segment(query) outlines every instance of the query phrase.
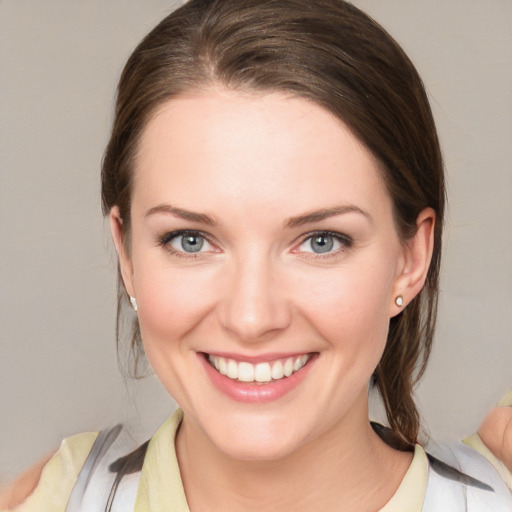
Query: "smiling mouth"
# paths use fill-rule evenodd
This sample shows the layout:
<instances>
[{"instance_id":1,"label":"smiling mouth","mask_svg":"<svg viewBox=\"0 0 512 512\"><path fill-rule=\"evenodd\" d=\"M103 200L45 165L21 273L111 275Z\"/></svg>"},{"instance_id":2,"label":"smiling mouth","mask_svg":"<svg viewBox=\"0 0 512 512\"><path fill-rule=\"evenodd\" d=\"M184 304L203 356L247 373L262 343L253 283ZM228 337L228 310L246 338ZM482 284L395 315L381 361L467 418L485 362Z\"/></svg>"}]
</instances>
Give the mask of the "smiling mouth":
<instances>
[{"instance_id":1,"label":"smiling mouth","mask_svg":"<svg viewBox=\"0 0 512 512\"><path fill-rule=\"evenodd\" d=\"M261 362L254 364L244 361L236 361L233 359L207 354L205 356L212 367L216 369L219 373L236 382L247 383L266 384L281 380L286 378L301 370L308 362L314 354L313 353L279 359L269 362Z\"/></svg>"}]
</instances>

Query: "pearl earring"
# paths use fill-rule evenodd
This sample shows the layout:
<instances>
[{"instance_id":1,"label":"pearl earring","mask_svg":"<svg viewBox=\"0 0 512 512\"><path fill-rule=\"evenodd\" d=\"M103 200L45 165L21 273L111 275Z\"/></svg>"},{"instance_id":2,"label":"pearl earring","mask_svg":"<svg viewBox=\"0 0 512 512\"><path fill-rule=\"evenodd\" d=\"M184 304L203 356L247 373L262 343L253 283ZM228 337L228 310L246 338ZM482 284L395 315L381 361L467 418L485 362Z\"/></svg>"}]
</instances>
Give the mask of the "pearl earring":
<instances>
[{"instance_id":1,"label":"pearl earring","mask_svg":"<svg viewBox=\"0 0 512 512\"><path fill-rule=\"evenodd\" d=\"M395 298L395 303L398 307L402 307L404 304L404 299L402 295L400 295Z\"/></svg>"},{"instance_id":2,"label":"pearl earring","mask_svg":"<svg viewBox=\"0 0 512 512\"><path fill-rule=\"evenodd\" d=\"M137 312L138 308L137 304L136 299L135 297L130 296L129 300L130 300L131 305L134 311Z\"/></svg>"}]
</instances>

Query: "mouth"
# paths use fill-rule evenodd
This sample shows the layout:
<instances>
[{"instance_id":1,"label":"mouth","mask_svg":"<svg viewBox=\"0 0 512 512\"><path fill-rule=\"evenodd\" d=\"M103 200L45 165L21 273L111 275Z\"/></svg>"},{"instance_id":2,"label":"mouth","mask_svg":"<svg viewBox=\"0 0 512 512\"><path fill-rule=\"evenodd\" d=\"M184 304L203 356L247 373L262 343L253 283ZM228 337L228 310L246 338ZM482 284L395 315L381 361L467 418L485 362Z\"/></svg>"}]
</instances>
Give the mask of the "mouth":
<instances>
[{"instance_id":1,"label":"mouth","mask_svg":"<svg viewBox=\"0 0 512 512\"><path fill-rule=\"evenodd\" d=\"M307 365L307 364L314 355L313 353L304 354L255 363L247 361L238 361L234 359L210 354L204 354L210 365L222 375L238 383L249 383L263 385L279 381L287 378L298 372Z\"/></svg>"},{"instance_id":2,"label":"mouth","mask_svg":"<svg viewBox=\"0 0 512 512\"><path fill-rule=\"evenodd\" d=\"M211 354L197 352L207 376L215 388L227 397L236 401L251 404L256 403L260 404L272 402L294 392L306 378L319 357L319 353L273 354L265 356L249 357L227 354Z\"/></svg>"}]
</instances>

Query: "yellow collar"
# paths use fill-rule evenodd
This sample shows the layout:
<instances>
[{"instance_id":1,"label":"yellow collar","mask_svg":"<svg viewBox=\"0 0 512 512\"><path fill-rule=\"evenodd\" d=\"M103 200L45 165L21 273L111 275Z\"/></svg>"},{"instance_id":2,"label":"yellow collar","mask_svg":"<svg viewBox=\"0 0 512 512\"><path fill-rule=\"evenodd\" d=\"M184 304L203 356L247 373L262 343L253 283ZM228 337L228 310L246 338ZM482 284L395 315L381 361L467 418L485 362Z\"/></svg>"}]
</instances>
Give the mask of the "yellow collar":
<instances>
[{"instance_id":1,"label":"yellow collar","mask_svg":"<svg viewBox=\"0 0 512 512\"><path fill-rule=\"evenodd\" d=\"M175 435L183 417L183 412L178 408L173 414L160 428L150 441L143 465L135 503L134 512L190 512L186 501L175 450Z\"/></svg>"}]
</instances>

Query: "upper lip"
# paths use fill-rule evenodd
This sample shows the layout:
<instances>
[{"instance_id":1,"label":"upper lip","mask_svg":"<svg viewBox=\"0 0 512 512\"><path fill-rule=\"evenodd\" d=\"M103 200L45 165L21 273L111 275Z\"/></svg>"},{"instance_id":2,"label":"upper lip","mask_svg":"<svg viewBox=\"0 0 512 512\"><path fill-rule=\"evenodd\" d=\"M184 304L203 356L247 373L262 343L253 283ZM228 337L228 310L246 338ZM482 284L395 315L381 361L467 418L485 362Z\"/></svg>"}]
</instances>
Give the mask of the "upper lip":
<instances>
[{"instance_id":1,"label":"upper lip","mask_svg":"<svg viewBox=\"0 0 512 512\"><path fill-rule=\"evenodd\" d=\"M308 351L286 352L278 352L266 353L255 355L246 355L237 353L220 351L209 351L207 352L203 352L204 354L228 359L232 359L239 362L247 362L255 364L262 362L269 362L283 359L299 357L299 356L312 354L315 352Z\"/></svg>"}]
</instances>

